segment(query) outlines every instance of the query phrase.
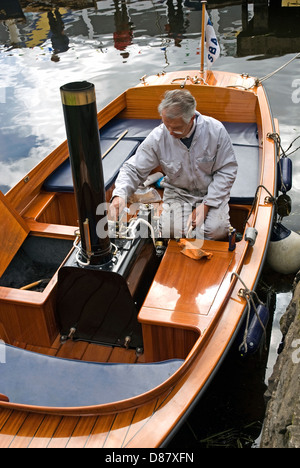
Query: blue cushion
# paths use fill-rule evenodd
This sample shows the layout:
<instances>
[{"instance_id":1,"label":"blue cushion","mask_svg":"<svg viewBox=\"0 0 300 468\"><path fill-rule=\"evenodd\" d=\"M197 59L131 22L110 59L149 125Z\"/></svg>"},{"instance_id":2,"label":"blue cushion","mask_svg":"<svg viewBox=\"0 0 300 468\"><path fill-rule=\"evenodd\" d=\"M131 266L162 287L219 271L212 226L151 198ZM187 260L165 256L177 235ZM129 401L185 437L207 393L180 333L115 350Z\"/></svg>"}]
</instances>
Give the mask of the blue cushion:
<instances>
[{"instance_id":1,"label":"blue cushion","mask_svg":"<svg viewBox=\"0 0 300 468\"><path fill-rule=\"evenodd\" d=\"M237 177L231 191L230 203L238 204L252 204L257 187L259 184L259 160L258 137L257 127L256 123L224 122L223 123L231 139L239 166ZM101 135L105 137L116 138L126 130L129 130L125 138L134 138L142 141L150 132L153 128L160 124L162 120L152 119L119 119L115 118L101 129Z\"/></svg>"},{"instance_id":2,"label":"blue cushion","mask_svg":"<svg viewBox=\"0 0 300 468\"><path fill-rule=\"evenodd\" d=\"M0 343L0 393L6 395L12 403L38 406L59 407L72 407L104 404L130 398L151 390L162 383L178 370L184 361L179 359L147 364L100 363L73 360L44 355Z\"/></svg>"},{"instance_id":3,"label":"blue cushion","mask_svg":"<svg viewBox=\"0 0 300 468\"><path fill-rule=\"evenodd\" d=\"M260 166L259 163L259 151L258 147L254 146L239 145L233 144L234 150L238 164L238 170L236 179L232 187L230 195L230 203L239 204L252 204L259 181L260 172L259 171Z\"/></svg>"},{"instance_id":4,"label":"blue cushion","mask_svg":"<svg viewBox=\"0 0 300 468\"><path fill-rule=\"evenodd\" d=\"M105 186L107 190L113 183L117 176L120 166L130 157L134 154L139 144L139 142L135 140L120 140L117 144L103 160L102 159ZM69 158L55 170L44 182L43 189L49 192L74 192L72 175ZM101 145L101 153L104 154L111 146L115 140L105 139L101 139L100 143Z\"/></svg>"},{"instance_id":5,"label":"blue cushion","mask_svg":"<svg viewBox=\"0 0 300 468\"><path fill-rule=\"evenodd\" d=\"M161 119L120 119L114 118L108 123L103 127L101 128L100 132L101 138L118 138L125 130L129 130L125 138L143 141L154 128L161 124Z\"/></svg>"},{"instance_id":6,"label":"blue cushion","mask_svg":"<svg viewBox=\"0 0 300 468\"><path fill-rule=\"evenodd\" d=\"M222 122L230 136L231 140L234 145L258 146L259 142L258 141L257 127L256 123L246 123L226 122Z\"/></svg>"},{"instance_id":7,"label":"blue cushion","mask_svg":"<svg viewBox=\"0 0 300 468\"><path fill-rule=\"evenodd\" d=\"M257 131L257 125L254 123L243 123L223 122L223 123L231 138L239 166L236 180L232 188L230 202L241 204L252 204L256 190L259 183L259 149ZM134 154L140 141L141 141L162 121L158 119L119 119L115 118L104 126L100 131L101 137L101 149L103 154L112 143L114 139L118 138L125 130L129 131L110 153L109 157L103 159L103 166L105 183L106 189L110 187L116 178L120 167L124 161ZM69 161L65 161L46 181L43 188L47 191L73 192L73 185Z\"/></svg>"},{"instance_id":8,"label":"blue cushion","mask_svg":"<svg viewBox=\"0 0 300 468\"><path fill-rule=\"evenodd\" d=\"M127 139L133 139L143 141L155 127L161 124L161 120L157 119L120 119L114 118L99 131L102 138L118 138L125 130L129 130L125 137ZM257 126L256 123L248 123L222 122L231 138L232 143L238 145L245 145L258 146Z\"/></svg>"}]
</instances>

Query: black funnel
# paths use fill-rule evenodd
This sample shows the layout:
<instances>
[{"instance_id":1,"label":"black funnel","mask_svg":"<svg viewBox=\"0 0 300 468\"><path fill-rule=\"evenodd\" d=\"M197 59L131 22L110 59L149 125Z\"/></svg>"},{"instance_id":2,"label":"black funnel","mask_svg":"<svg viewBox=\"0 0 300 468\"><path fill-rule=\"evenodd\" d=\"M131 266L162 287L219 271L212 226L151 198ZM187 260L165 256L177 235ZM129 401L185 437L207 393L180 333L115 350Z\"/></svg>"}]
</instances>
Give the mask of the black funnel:
<instances>
[{"instance_id":1,"label":"black funnel","mask_svg":"<svg viewBox=\"0 0 300 468\"><path fill-rule=\"evenodd\" d=\"M111 245L108 232L105 190L97 115L95 91L93 83L84 82L74 82L66 84L60 88L62 100L73 181L79 220L79 225L81 240L81 253L82 261L88 260L90 265L102 265L111 261ZM97 232L97 223L102 226Z\"/></svg>"}]
</instances>

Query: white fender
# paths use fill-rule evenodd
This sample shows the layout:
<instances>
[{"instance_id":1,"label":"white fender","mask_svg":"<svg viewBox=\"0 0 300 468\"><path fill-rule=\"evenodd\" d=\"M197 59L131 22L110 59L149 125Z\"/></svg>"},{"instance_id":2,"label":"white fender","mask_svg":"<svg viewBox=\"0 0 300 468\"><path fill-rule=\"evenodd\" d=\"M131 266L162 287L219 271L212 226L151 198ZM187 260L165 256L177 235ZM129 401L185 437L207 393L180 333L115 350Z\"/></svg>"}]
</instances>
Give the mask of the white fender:
<instances>
[{"instance_id":1,"label":"white fender","mask_svg":"<svg viewBox=\"0 0 300 468\"><path fill-rule=\"evenodd\" d=\"M297 232L291 231L278 223L273 227L276 229L280 228L280 235L274 235L274 229L273 231L267 254L267 261L273 270L280 273L287 274L297 273L300 268L300 236Z\"/></svg>"}]
</instances>

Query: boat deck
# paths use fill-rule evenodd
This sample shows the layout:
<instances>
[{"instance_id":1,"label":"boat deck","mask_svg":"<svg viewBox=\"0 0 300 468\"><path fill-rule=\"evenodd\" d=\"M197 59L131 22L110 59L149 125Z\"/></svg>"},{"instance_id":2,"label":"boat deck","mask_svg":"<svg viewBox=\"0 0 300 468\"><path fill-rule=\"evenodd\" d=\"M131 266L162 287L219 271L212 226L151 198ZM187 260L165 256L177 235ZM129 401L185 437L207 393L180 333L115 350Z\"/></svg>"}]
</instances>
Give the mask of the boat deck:
<instances>
[{"instance_id":1,"label":"boat deck","mask_svg":"<svg viewBox=\"0 0 300 468\"><path fill-rule=\"evenodd\" d=\"M49 415L34 413L29 413L25 411L14 411L3 409L0 412L0 429L1 433L0 442L0 448L108 448L125 447L130 444L131 440L148 421L152 416L165 402L166 396L153 401L152 407L133 409L123 413L104 415L106 416L74 417Z\"/></svg>"}]
</instances>

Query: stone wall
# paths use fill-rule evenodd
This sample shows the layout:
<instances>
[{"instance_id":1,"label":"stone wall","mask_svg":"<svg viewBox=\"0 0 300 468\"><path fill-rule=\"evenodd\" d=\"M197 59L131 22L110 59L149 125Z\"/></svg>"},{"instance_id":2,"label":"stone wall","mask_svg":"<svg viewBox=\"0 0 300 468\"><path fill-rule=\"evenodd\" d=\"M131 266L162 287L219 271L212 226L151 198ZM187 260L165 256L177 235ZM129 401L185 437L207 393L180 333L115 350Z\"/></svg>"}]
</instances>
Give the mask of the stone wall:
<instances>
[{"instance_id":1,"label":"stone wall","mask_svg":"<svg viewBox=\"0 0 300 468\"><path fill-rule=\"evenodd\" d=\"M278 357L269 381L266 397L268 401L267 406L261 440L261 448L300 448L300 272L298 272L294 282L294 286L293 297L286 311L281 320L280 325L283 336L283 343L282 350Z\"/></svg>"}]
</instances>

